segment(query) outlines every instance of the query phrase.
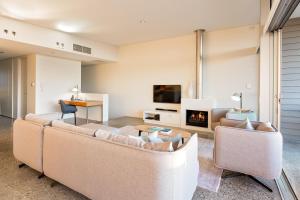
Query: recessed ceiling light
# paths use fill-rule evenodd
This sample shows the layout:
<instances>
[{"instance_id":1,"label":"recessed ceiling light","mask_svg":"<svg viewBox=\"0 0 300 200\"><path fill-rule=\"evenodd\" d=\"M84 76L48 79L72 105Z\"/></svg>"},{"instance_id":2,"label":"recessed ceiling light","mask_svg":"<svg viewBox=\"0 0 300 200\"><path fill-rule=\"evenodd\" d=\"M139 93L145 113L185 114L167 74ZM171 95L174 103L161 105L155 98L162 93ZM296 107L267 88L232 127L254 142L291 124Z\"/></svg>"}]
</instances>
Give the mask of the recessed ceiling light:
<instances>
[{"instance_id":1,"label":"recessed ceiling light","mask_svg":"<svg viewBox=\"0 0 300 200\"><path fill-rule=\"evenodd\" d=\"M57 29L64 32L71 33L79 32L80 27L76 26L77 25L72 25L64 23L58 23L56 26Z\"/></svg>"},{"instance_id":2,"label":"recessed ceiling light","mask_svg":"<svg viewBox=\"0 0 300 200\"><path fill-rule=\"evenodd\" d=\"M148 22L144 19L142 19L138 22L141 24L144 24Z\"/></svg>"}]
</instances>

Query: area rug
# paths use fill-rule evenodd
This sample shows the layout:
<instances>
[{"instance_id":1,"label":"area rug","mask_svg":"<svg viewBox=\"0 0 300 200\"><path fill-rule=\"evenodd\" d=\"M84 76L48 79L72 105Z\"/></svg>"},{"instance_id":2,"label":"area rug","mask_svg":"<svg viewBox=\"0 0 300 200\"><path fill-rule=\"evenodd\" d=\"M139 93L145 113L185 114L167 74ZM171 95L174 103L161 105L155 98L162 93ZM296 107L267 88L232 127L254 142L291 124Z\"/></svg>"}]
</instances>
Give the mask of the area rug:
<instances>
[{"instance_id":1,"label":"area rug","mask_svg":"<svg viewBox=\"0 0 300 200\"><path fill-rule=\"evenodd\" d=\"M223 170L215 167L214 165L213 156L213 152L214 144L213 140L201 138L198 138L198 152L199 168L198 183L198 187L206 189L210 191L217 192L219 188L221 180L221 178Z\"/></svg>"}]
</instances>

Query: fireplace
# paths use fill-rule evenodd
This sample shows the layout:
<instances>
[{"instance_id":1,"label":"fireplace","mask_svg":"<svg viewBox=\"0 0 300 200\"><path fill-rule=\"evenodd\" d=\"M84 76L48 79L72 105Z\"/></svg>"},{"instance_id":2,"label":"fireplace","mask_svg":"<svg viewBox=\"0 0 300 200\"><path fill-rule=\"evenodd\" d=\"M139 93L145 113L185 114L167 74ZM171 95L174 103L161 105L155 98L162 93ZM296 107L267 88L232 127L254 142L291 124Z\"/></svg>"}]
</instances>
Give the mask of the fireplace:
<instances>
[{"instance_id":1,"label":"fireplace","mask_svg":"<svg viewBox=\"0 0 300 200\"><path fill-rule=\"evenodd\" d=\"M186 110L186 125L199 127L208 128L208 113L207 111L191 110Z\"/></svg>"}]
</instances>

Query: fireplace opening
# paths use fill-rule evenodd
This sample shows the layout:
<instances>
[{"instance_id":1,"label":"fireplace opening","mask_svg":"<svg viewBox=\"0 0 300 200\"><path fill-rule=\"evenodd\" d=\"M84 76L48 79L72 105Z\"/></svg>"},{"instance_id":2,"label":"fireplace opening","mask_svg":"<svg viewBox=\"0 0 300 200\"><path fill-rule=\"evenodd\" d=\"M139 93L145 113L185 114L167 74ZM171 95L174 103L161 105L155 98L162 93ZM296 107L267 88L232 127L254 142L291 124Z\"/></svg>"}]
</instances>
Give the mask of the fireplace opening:
<instances>
[{"instance_id":1,"label":"fireplace opening","mask_svg":"<svg viewBox=\"0 0 300 200\"><path fill-rule=\"evenodd\" d=\"M208 128L208 111L189 110L188 110L186 110L186 125L195 126L199 127Z\"/></svg>"}]
</instances>

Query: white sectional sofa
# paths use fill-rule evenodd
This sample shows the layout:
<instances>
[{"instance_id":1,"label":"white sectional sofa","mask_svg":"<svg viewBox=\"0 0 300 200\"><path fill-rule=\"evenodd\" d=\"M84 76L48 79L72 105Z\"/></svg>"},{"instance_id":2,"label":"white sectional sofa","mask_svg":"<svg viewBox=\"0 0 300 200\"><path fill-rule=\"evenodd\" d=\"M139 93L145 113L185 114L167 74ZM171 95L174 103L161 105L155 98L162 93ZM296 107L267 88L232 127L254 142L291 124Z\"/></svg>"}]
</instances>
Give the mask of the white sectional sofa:
<instances>
[{"instance_id":1,"label":"white sectional sofa","mask_svg":"<svg viewBox=\"0 0 300 200\"><path fill-rule=\"evenodd\" d=\"M19 128L14 129L14 150L16 158L49 177L92 199L125 200L187 200L192 198L197 186L197 179L199 171L198 156L198 142L196 134L187 142L177 150L173 152L159 152L122 144L76 132L76 129L68 130L58 127L44 126L38 126L39 129L35 130L28 128L26 120L17 120L14 125ZM25 154L27 155L25 160L20 157L22 153L19 149L20 146L23 152L27 151L27 146L20 145L17 141L24 140L28 141L27 134L32 132L43 133L28 135L31 138L35 137L40 143L35 146L39 148L29 149ZM39 156L32 156L37 153ZM35 167L35 161L38 167ZM24 133L23 129L27 129Z\"/></svg>"}]
</instances>

